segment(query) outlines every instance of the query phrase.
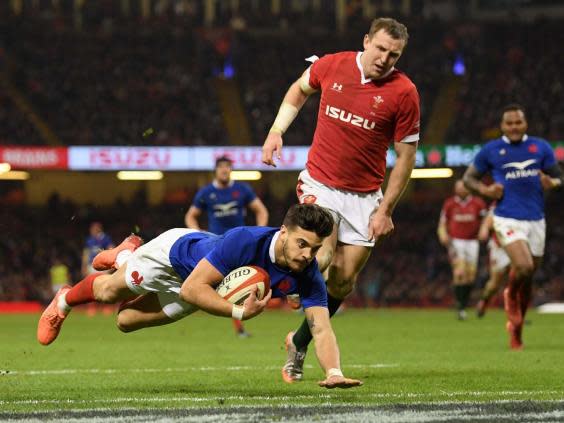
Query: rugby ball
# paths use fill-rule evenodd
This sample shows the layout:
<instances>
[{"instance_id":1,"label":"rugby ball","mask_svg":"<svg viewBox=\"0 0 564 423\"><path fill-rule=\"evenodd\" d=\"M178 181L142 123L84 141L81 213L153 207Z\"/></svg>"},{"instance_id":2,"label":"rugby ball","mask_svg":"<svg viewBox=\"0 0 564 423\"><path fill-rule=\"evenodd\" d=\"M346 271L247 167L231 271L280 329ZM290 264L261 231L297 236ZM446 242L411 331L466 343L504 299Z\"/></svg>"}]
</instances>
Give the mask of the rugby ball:
<instances>
[{"instance_id":1,"label":"rugby ball","mask_svg":"<svg viewBox=\"0 0 564 423\"><path fill-rule=\"evenodd\" d=\"M256 285L258 289L257 294L257 299L262 299L270 291L270 278L267 272L263 269L257 266L242 266L230 272L220 283L216 289L219 295L233 304L240 305L247 299L251 292L252 287Z\"/></svg>"}]
</instances>

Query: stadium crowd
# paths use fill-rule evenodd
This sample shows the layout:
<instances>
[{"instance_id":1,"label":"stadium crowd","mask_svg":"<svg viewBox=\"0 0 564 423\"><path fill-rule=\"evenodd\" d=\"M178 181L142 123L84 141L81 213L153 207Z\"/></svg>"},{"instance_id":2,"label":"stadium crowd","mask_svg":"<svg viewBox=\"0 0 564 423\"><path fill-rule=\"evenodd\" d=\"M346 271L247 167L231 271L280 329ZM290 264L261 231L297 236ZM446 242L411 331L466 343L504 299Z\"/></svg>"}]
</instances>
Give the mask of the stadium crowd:
<instances>
[{"instance_id":1,"label":"stadium crowd","mask_svg":"<svg viewBox=\"0 0 564 423\"><path fill-rule=\"evenodd\" d=\"M304 58L344 50L361 49L362 35L369 23L361 17L351 18L347 31L341 35L329 29L335 26L330 14L321 14L309 26L303 23L299 13L280 17L269 27L268 13L261 18L250 10L236 16L219 14L217 24L223 26L214 32L202 28L199 13L174 20L159 16L147 21L96 19L80 31L74 28L72 20L50 15L23 19L10 18L0 24L3 36L0 46L0 57L12 63L11 79L65 145L220 145L229 143L214 84L215 77L236 77L252 134L251 144L261 145L277 110L276 105L286 87L301 74L307 65ZM555 141L564 135L564 107L559 100L563 87L559 70L563 59L558 53L563 40L558 21L506 24L488 24L445 22L435 19L405 18L410 34L409 44L398 66L412 78L420 91L423 135L442 83L452 74L455 59L464 64L452 121L445 141L449 143L475 143L497 135L498 111L503 104L517 100L530 107L531 132ZM44 142L13 103L8 101L0 117L3 142L15 144L40 144ZM286 137L287 145L307 144L312 136L318 99L314 96L306 105ZM544 52L538 59L537 48Z\"/></svg>"}]
</instances>

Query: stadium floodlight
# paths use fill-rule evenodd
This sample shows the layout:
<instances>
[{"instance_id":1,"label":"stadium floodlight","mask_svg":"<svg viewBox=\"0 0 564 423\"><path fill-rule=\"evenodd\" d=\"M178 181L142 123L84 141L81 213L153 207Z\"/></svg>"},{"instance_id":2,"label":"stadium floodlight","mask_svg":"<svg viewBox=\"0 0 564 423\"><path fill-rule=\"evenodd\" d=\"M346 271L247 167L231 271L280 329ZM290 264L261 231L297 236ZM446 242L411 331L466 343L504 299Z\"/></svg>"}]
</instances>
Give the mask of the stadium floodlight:
<instances>
[{"instance_id":1,"label":"stadium floodlight","mask_svg":"<svg viewBox=\"0 0 564 423\"><path fill-rule=\"evenodd\" d=\"M263 177L260 171L232 171L231 174L231 178L232 180L236 180L253 181L259 180Z\"/></svg>"},{"instance_id":2,"label":"stadium floodlight","mask_svg":"<svg viewBox=\"0 0 564 423\"><path fill-rule=\"evenodd\" d=\"M160 180L164 177L163 172L159 171L119 171L117 174L117 178L120 180Z\"/></svg>"},{"instance_id":3,"label":"stadium floodlight","mask_svg":"<svg viewBox=\"0 0 564 423\"><path fill-rule=\"evenodd\" d=\"M1 163L0 164L0 174L2 174L11 170L11 165L8 163L3 163L5 162Z\"/></svg>"},{"instance_id":4,"label":"stadium floodlight","mask_svg":"<svg viewBox=\"0 0 564 423\"><path fill-rule=\"evenodd\" d=\"M10 171L12 170L5 172L0 172L0 180L27 180L30 178L30 174L28 172L24 171Z\"/></svg>"},{"instance_id":5,"label":"stadium floodlight","mask_svg":"<svg viewBox=\"0 0 564 423\"><path fill-rule=\"evenodd\" d=\"M423 179L444 178L449 178L453 176L453 170L450 168L418 168L413 170L411 176L412 179Z\"/></svg>"}]
</instances>

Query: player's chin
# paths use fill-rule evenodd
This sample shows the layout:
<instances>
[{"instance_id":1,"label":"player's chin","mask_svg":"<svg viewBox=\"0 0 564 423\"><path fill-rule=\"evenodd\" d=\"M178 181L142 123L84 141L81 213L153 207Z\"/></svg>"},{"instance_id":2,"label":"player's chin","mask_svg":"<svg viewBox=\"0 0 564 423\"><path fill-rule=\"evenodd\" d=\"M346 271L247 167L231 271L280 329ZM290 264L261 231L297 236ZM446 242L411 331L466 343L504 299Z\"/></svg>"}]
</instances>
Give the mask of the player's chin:
<instances>
[{"instance_id":1,"label":"player's chin","mask_svg":"<svg viewBox=\"0 0 564 423\"><path fill-rule=\"evenodd\" d=\"M306 262L298 261L294 261L293 263L292 270L296 272L302 272L307 267L308 263Z\"/></svg>"}]
</instances>

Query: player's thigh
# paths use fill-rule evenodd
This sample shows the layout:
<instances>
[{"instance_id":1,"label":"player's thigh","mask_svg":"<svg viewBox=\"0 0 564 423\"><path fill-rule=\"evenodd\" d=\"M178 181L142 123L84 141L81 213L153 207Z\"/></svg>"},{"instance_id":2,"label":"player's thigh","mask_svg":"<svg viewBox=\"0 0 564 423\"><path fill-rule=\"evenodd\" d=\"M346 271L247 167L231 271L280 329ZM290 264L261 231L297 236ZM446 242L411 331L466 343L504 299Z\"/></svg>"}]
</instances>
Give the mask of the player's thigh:
<instances>
[{"instance_id":1,"label":"player's thigh","mask_svg":"<svg viewBox=\"0 0 564 423\"><path fill-rule=\"evenodd\" d=\"M527 241L519 239L512 242L504 246L505 251L510 259L512 265L516 270L518 272L523 273L527 273L531 272L534 268L534 261Z\"/></svg>"},{"instance_id":2,"label":"player's thigh","mask_svg":"<svg viewBox=\"0 0 564 423\"><path fill-rule=\"evenodd\" d=\"M331 235L325 238L320 249L317 251L316 257L320 271L327 277L326 272L333 259L337 243L337 226L335 225L331 234Z\"/></svg>"},{"instance_id":3,"label":"player's thigh","mask_svg":"<svg viewBox=\"0 0 564 423\"><path fill-rule=\"evenodd\" d=\"M333 282L350 284L354 283L358 275L365 265L371 253L372 249L371 247L338 243L335 252L333 260L330 269L330 277L328 281L328 285Z\"/></svg>"},{"instance_id":4,"label":"player's thigh","mask_svg":"<svg viewBox=\"0 0 564 423\"><path fill-rule=\"evenodd\" d=\"M131 297L132 292L126 282L125 277L125 267L122 267L112 274L106 274L98 276L94 281L92 287L94 296L97 301L108 303L114 303L125 299Z\"/></svg>"},{"instance_id":5,"label":"player's thigh","mask_svg":"<svg viewBox=\"0 0 564 423\"><path fill-rule=\"evenodd\" d=\"M181 319L198 310L195 306L181 301L178 297L173 294L167 293L165 294L152 292L135 298L122 305L118 314L118 319L117 324L121 331L128 332L148 327L160 326L172 323Z\"/></svg>"}]
</instances>

